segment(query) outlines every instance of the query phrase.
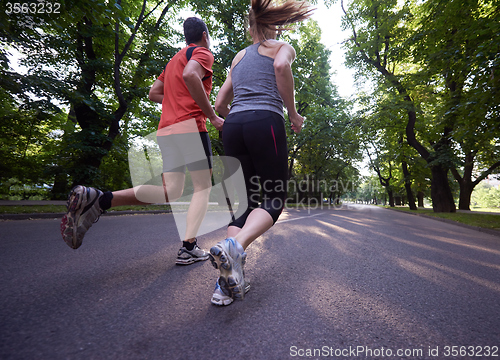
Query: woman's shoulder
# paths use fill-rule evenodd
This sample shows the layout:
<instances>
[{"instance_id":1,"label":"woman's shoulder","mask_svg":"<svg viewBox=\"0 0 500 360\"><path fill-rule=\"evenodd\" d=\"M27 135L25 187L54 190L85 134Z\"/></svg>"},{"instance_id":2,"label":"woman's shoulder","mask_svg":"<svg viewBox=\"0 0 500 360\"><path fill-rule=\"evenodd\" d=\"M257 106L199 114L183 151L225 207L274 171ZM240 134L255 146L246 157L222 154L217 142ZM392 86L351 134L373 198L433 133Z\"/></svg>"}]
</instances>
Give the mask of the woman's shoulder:
<instances>
[{"instance_id":1,"label":"woman's shoulder","mask_svg":"<svg viewBox=\"0 0 500 360\"><path fill-rule=\"evenodd\" d=\"M246 48L241 50L240 50L233 59L231 66L231 69L235 67L243 57L244 56L246 52Z\"/></svg>"},{"instance_id":2,"label":"woman's shoulder","mask_svg":"<svg viewBox=\"0 0 500 360\"><path fill-rule=\"evenodd\" d=\"M272 39L269 39L265 41L269 47L273 47L280 48L284 46L288 47L292 47L290 44L284 41Z\"/></svg>"},{"instance_id":3,"label":"woman's shoulder","mask_svg":"<svg viewBox=\"0 0 500 360\"><path fill-rule=\"evenodd\" d=\"M235 56L233 61L234 61L238 62L245 54L247 50L246 48L241 50L235 55L237 56Z\"/></svg>"},{"instance_id":4,"label":"woman's shoulder","mask_svg":"<svg viewBox=\"0 0 500 360\"><path fill-rule=\"evenodd\" d=\"M294 57L295 52L293 47L289 44L283 41L273 40L266 40L266 42L265 46L263 46L259 47L259 53L262 55L270 57L274 59L278 54L283 52L290 53L290 56Z\"/></svg>"}]
</instances>

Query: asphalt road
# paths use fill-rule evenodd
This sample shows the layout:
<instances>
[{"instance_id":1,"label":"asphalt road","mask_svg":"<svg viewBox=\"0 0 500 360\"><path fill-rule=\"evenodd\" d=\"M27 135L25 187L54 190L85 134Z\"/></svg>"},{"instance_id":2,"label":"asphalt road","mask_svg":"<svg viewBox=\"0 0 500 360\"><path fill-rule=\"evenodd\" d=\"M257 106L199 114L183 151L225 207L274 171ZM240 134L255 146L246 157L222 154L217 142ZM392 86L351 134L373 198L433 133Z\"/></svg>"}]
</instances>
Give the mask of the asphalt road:
<instances>
[{"instance_id":1,"label":"asphalt road","mask_svg":"<svg viewBox=\"0 0 500 360\"><path fill-rule=\"evenodd\" d=\"M288 211L274 227L249 247L246 272L253 286L244 301L237 301L226 307L213 306L210 300L217 274L208 261L184 267L174 265L179 243L172 215L145 215L102 217L89 231L80 249L72 250L60 239L59 219L0 221L0 359L303 359L402 359L500 358L500 237L451 224L370 206L351 205L340 210ZM199 245L208 249L224 237L224 229L199 237Z\"/></svg>"}]
</instances>

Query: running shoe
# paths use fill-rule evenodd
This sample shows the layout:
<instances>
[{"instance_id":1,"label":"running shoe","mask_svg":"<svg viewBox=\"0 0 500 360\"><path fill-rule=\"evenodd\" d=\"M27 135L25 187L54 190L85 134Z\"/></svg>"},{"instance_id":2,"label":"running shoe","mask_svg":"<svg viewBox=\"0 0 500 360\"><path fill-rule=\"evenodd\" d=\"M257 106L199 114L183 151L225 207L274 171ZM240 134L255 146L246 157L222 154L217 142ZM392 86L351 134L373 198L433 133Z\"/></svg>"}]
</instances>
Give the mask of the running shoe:
<instances>
[{"instance_id":1,"label":"running shoe","mask_svg":"<svg viewBox=\"0 0 500 360\"><path fill-rule=\"evenodd\" d=\"M243 300L245 295L244 286L244 273L243 269L247 254L244 251L241 245L233 238L227 238L211 248L210 251L210 259L214 267L220 270L220 274L218 283L223 294L232 298Z\"/></svg>"},{"instance_id":2,"label":"running shoe","mask_svg":"<svg viewBox=\"0 0 500 360\"><path fill-rule=\"evenodd\" d=\"M63 217L60 226L62 236L67 245L74 249L80 248L83 238L88 229L96 222L104 211L99 207L99 199L103 194L100 190L90 187L78 185L72 189L69 195L67 205L67 212Z\"/></svg>"},{"instance_id":3,"label":"running shoe","mask_svg":"<svg viewBox=\"0 0 500 360\"><path fill-rule=\"evenodd\" d=\"M215 305L222 306L226 306L231 304L234 300L232 297L228 296L223 293L219 284L219 279L217 279L215 287L214 292L212 296L211 303ZM244 285L244 292L247 293L250 289L250 282L246 279L245 278Z\"/></svg>"},{"instance_id":4,"label":"running shoe","mask_svg":"<svg viewBox=\"0 0 500 360\"><path fill-rule=\"evenodd\" d=\"M209 253L203 250L196 244L193 249L188 251L186 247L181 247L178 252L176 263L178 265L188 265L198 261L204 261L209 259Z\"/></svg>"}]
</instances>

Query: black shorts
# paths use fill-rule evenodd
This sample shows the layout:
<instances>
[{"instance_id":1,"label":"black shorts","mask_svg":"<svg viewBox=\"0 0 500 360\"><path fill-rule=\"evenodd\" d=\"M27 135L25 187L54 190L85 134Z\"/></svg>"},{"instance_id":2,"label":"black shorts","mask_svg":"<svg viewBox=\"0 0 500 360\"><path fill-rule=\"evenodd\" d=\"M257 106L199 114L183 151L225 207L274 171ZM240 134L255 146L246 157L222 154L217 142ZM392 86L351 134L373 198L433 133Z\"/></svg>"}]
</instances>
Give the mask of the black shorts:
<instances>
[{"instance_id":1,"label":"black shorts","mask_svg":"<svg viewBox=\"0 0 500 360\"><path fill-rule=\"evenodd\" d=\"M161 151L163 163L163 172L185 172L186 167L191 171L212 169L212 152L210 139L207 132L199 132L197 133L171 134L164 136L157 136L157 141Z\"/></svg>"}]
</instances>

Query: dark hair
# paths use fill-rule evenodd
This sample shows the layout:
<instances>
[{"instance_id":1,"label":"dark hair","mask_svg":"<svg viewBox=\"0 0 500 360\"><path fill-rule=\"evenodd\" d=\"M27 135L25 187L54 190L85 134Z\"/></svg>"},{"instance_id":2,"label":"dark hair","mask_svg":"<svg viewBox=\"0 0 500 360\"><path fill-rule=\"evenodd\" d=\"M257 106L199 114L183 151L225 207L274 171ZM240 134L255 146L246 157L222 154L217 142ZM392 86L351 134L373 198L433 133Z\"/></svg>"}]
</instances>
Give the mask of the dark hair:
<instances>
[{"instance_id":1,"label":"dark hair","mask_svg":"<svg viewBox=\"0 0 500 360\"><path fill-rule=\"evenodd\" d=\"M251 9L249 13L249 25L254 30L256 35L260 41L266 41L266 34L270 31L274 31L278 30L277 26L280 26L279 30L289 30L286 26L309 18L312 14L313 10L307 2L303 1L288 0L280 5L274 5L272 0L251 0Z\"/></svg>"},{"instance_id":2,"label":"dark hair","mask_svg":"<svg viewBox=\"0 0 500 360\"><path fill-rule=\"evenodd\" d=\"M202 38L203 32L206 32L208 37L208 29L205 23L200 18L194 17L188 17L184 22L183 26L185 39L187 44L199 42Z\"/></svg>"}]
</instances>

